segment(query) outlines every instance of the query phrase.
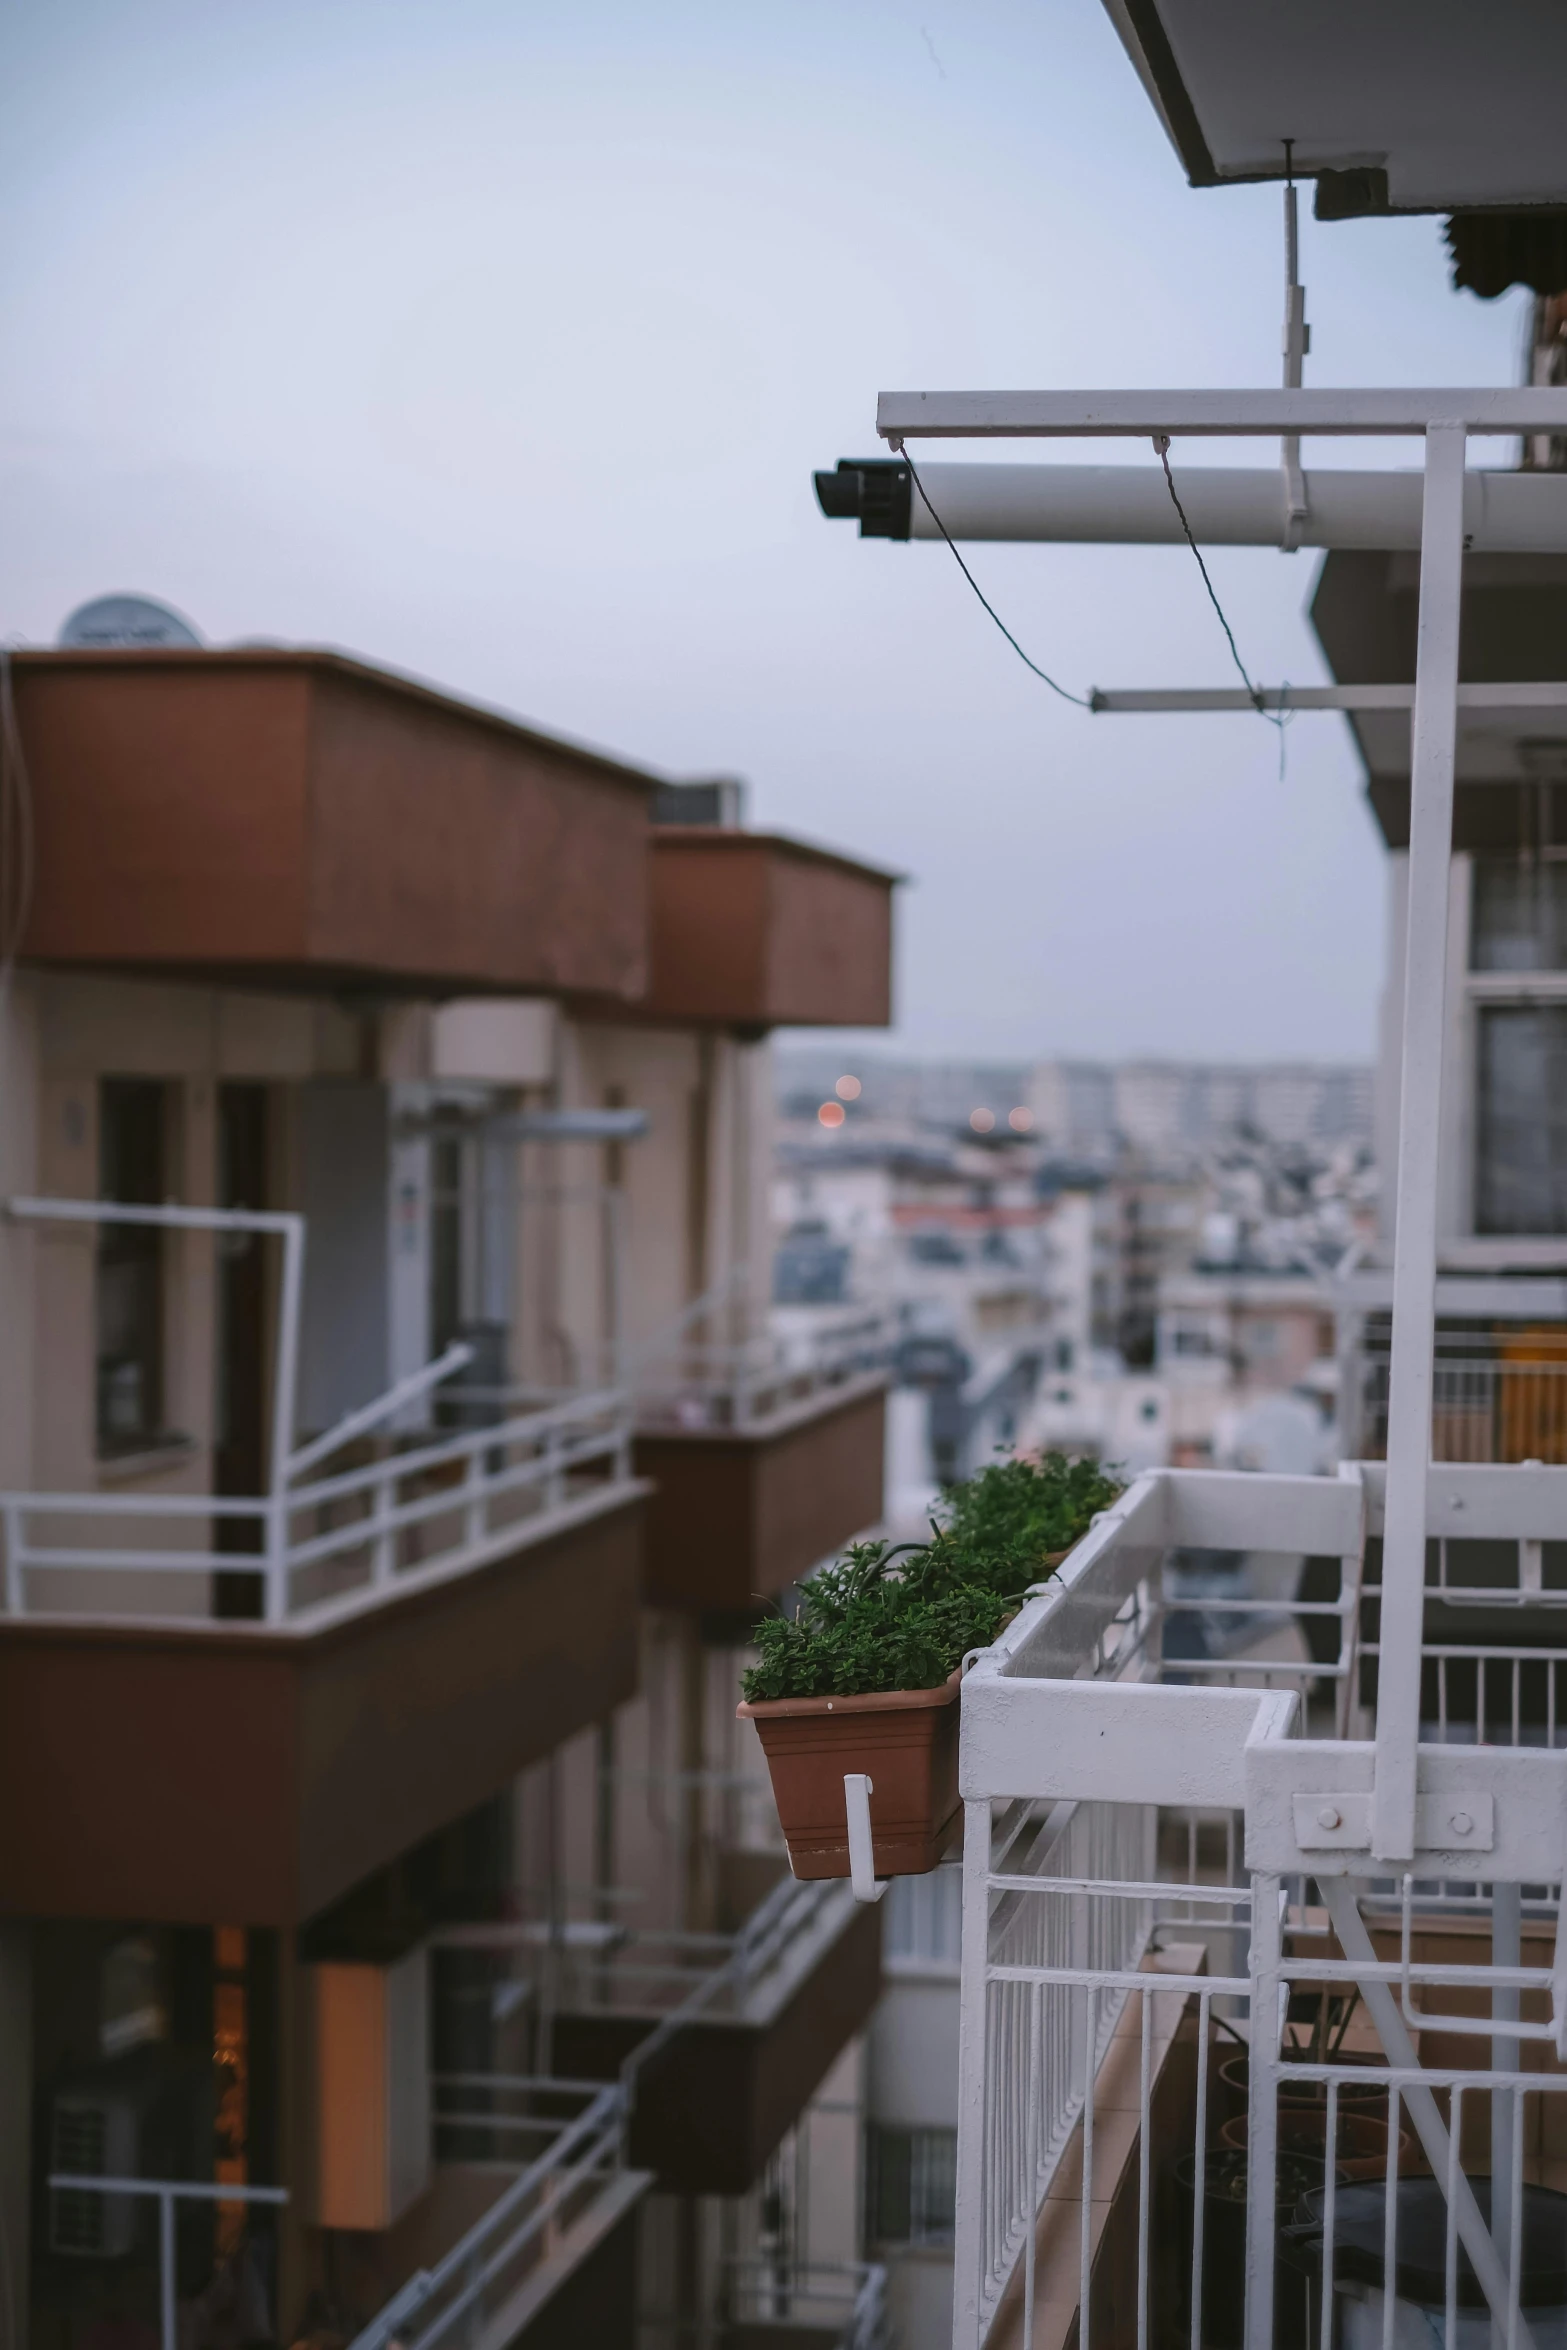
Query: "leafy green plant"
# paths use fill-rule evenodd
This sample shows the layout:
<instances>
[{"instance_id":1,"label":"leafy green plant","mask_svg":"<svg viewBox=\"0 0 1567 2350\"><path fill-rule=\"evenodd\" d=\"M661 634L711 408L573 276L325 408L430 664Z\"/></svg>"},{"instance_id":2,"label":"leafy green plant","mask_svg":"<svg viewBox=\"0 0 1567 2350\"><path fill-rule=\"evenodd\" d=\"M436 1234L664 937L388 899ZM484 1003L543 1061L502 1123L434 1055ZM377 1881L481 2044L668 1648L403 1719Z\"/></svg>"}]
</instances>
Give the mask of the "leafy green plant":
<instances>
[{"instance_id":1,"label":"leafy green plant","mask_svg":"<svg viewBox=\"0 0 1567 2350\"><path fill-rule=\"evenodd\" d=\"M797 1615L767 1617L756 1628L757 1663L741 1677L746 1700L860 1694L940 1686L971 1649L990 1645L1031 1584L1044 1578L1046 1556L1067 1548L1121 1489L1097 1464L1051 1455L1039 1464L1016 1461L995 1464L947 1494L928 1544L858 1543L803 1586Z\"/></svg>"},{"instance_id":2,"label":"leafy green plant","mask_svg":"<svg viewBox=\"0 0 1567 2350\"><path fill-rule=\"evenodd\" d=\"M934 1687L947 1679L969 1648L988 1645L1018 1600L967 1580L939 1538L929 1546L907 1550L901 1571L888 1572L898 1554L883 1543L857 1544L803 1587L798 1616L765 1618L756 1628L757 1663L741 1677L746 1700L850 1694Z\"/></svg>"},{"instance_id":3,"label":"leafy green plant","mask_svg":"<svg viewBox=\"0 0 1567 2350\"><path fill-rule=\"evenodd\" d=\"M1050 1453L1036 1461L1016 1458L993 1462L968 1481L946 1490L939 1517L946 1535L993 1563L1005 1582L1022 1573L1024 1582L1035 1580L1046 1559L1067 1550L1081 1537L1096 1514L1110 1507L1124 1488L1123 1481L1098 1461Z\"/></svg>"}]
</instances>

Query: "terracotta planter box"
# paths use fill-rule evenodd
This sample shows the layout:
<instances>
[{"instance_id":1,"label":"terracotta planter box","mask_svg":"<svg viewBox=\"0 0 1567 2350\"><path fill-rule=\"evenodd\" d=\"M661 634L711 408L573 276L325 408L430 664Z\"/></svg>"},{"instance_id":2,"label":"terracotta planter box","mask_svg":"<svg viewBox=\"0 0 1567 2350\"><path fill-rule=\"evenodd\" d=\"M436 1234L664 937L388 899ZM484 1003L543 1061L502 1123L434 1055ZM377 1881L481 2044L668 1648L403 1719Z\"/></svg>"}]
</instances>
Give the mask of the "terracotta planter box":
<instances>
[{"instance_id":1,"label":"terracotta planter box","mask_svg":"<svg viewBox=\"0 0 1567 2350\"><path fill-rule=\"evenodd\" d=\"M740 1703L737 1716L755 1723L766 1756L793 1872L801 1880L849 1876L850 1868L843 1780L847 1774L864 1773L872 1782L870 1805L876 1875L928 1874L938 1863L959 1826L958 1755L960 1669L936 1689Z\"/></svg>"}]
</instances>

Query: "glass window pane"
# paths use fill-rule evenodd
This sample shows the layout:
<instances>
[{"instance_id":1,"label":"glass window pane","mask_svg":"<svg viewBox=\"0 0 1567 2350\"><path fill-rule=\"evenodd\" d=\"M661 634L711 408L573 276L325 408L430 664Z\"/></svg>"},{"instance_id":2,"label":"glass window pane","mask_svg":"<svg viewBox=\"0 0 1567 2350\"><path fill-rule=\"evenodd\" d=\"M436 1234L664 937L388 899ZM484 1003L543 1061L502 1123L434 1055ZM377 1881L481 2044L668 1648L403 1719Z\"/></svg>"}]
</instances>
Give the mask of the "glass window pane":
<instances>
[{"instance_id":1,"label":"glass window pane","mask_svg":"<svg viewBox=\"0 0 1567 2350\"><path fill-rule=\"evenodd\" d=\"M133 1451L159 1436L163 1423L163 1235L157 1227L105 1223L98 1228L96 1283L96 1434L100 1453ZM165 1162L166 1090L157 1080L104 1080L100 1091L100 1198L128 1205L157 1205L166 1197Z\"/></svg>"},{"instance_id":2,"label":"glass window pane","mask_svg":"<svg viewBox=\"0 0 1567 2350\"><path fill-rule=\"evenodd\" d=\"M954 2233L955 2211L956 2131L930 2128L913 2132L913 2157L911 2165L911 2240L917 2244L934 2245L951 2242Z\"/></svg>"},{"instance_id":3,"label":"glass window pane","mask_svg":"<svg viewBox=\"0 0 1567 2350\"><path fill-rule=\"evenodd\" d=\"M1541 971L1567 969L1567 863L1508 857L1476 857L1473 870L1471 968L1483 971Z\"/></svg>"},{"instance_id":4,"label":"glass window pane","mask_svg":"<svg viewBox=\"0 0 1567 2350\"><path fill-rule=\"evenodd\" d=\"M1486 1235L1557 1235L1567 1233L1567 1005L1485 1008L1480 1016L1477 1107L1476 1231Z\"/></svg>"},{"instance_id":5,"label":"glass window pane","mask_svg":"<svg viewBox=\"0 0 1567 2350\"><path fill-rule=\"evenodd\" d=\"M868 2234L876 2243L945 2246L952 2242L955 2222L956 2131L948 2128L906 2128L872 2125L868 2133Z\"/></svg>"},{"instance_id":6,"label":"glass window pane","mask_svg":"<svg viewBox=\"0 0 1567 2350\"><path fill-rule=\"evenodd\" d=\"M876 2242L901 2243L910 2241L911 2225L910 2182L912 2147L912 2132L875 2126L869 2132L870 2234Z\"/></svg>"}]
</instances>

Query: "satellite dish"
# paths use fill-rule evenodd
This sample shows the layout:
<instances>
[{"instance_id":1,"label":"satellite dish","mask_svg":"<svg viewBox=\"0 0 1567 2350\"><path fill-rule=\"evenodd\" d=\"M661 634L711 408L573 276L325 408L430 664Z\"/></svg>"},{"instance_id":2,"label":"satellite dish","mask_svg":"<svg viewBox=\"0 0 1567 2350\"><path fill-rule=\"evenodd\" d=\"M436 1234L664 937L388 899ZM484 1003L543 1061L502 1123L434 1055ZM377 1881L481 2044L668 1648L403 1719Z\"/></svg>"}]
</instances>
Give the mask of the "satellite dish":
<instances>
[{"instance_id":1,"label":"satellite dish","mask_svg":"<svg viewBox=\"0 0 1567 2350\"><path fill-rule=\"evenodd\" d=\"M94 599L76 608L61 626L58 641L60 648L85 649L199 649L202 641L191 625L169 607L150 598L129 594L112 594Z\"/></svg>"}]
</instances>

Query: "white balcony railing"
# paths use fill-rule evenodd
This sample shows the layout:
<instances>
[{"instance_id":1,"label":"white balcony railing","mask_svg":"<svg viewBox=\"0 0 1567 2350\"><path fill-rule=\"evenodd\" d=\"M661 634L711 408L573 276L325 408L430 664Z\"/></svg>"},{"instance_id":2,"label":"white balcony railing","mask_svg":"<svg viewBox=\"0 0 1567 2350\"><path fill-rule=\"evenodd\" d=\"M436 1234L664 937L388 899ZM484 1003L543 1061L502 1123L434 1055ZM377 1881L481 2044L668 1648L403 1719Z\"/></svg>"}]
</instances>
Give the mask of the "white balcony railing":
<instances>
[{"instance_id":1,"label":"white balcony railing","mask_svg":"<svg viewBox=\"0 0 1567 2350\"><path fill-rule=\"evenodd\" d=\"M736 1935L640 1933L513 1921L447 1928L434 1939L439 1949L506 1954L525 1972L547 2049L553 2016L561 2011L646 2018L651 2026L625 2059L618 2079L602 2086L548 2074L462 2073L431 2078L434 2154L519 2167L498 2200L434 2267L407 2280L356 2338L350 2350L439 2350L507 2339L486 2331L506 2304L555 2253L568 2249L570 2225L606 2197L633 2196L647 2180L628 2168L628 2148L642 2074L692 2024L752 2023L773 2018L856 1915L847 1883L784 1880L763 1899ZM885 2337L884 2279L880 2270L793 2275L797 2321L838 2324L842 2350L881 2350Z\"/></svg>"},{"instance_id":2,"label":"white balcony railing","mask_svg":"<svg viewBox=\"0 0 1567 2350\"><path fill-rule=\"evenodd\" d=\"M1507 1464L1567 1462L1567 1331L1521 1329L1511 1337L1479 1332L1437 1331L1433 1363L1432 1456L1439 1463ZM1367 1459L1383 1457L1388 1441L1389 1349L1367 1343L1351 1355L1347 1423L1350 1441Z\"/></svg>"},{"instance_id":3,"label":"white balcony railing","mask_svg":"<svg viewBox=\"0 0 1567 2350\"><path fill-rule=\"evenodd\" d=\"M436 1576L470 1571L599 1507L630 1483L630 1416L623 1397L605 1393L511 1418L494 1426L415 1441L342 1473L287 1484L278 1495L239 1499L208 1494L0 1493L7 1609L11 1614L82 1613L84 1578L92 1578L92 1612L145 1612L149 1587L160 1593L156 1613L209 1618L212 1586L222 1577L259 1577L266 1621L317 1626L336 1613ZM210 1538L216 1525L252 1528L253 1550L219 1549Z\"/></svg>"},{"instance_id":4,"label":"white balcony railing","mask_svg":"<svg viewBox=\"0 0 1567 2350\"><path fill-rule=\"evenodd\" d=\"M886 2350L890 2341L886 2270L878 2264L781 2263L761 2255L729 2262L723 2275L722 2303L729 2325L757 2328L772 2342L787 2342L791 2330L798 2330L802 2345L831 2345L831 2350Z\"/></svg>"},{"instance_id":5,"label":"white balcony railing","mask_svg":"<svg viewBox=\"0 0 1567 2350\"><path fill-rule=\"evenodd\" d=\"M431 2269L417 2271L354 2339L350 2350L445 2350L451 2345L471 2346L486 2343L497 2314L559 2249L570 2227L622 2176L626 2093L619 2082L600 2086L546 2082L512 2084L535 2091L538 2110L520 2119L486 2109L473 2118L487 2131L525 2136L528 2156L495 2202ZM440 2119L449 2127L465 2118L459 2109L449 2109Z\"/></svg>"},{"instance_id":6,"label":"white balcony railing","mask_svg":"<svg viewBox=\"0 0 1567 2350\"><path fill-rule=\"evenodd\" d=\"M741 1431L888 1373L897 1339L893 1318L871 1307L850 1309L809 1328L786 1333L769 1327L740 1337L712 1339L695 1334L703 1322L722 1323L727 1282L691 1307L655 1337L631 1348L602 1347L580 1351L576 1366L580 1377L616 1381L629 1392L637 1428L649 1431ZM464 1401L480 1410L512 1410L547 1399L537 1386L476 1387L464 1382Z\"/></svg>"},{"instance_id":7,"label":"white balcony railing","mask_svg":"<svg viewBox=\"0 0 1567 2350\"><path fill-rule=\"evenodd\" d=\"M22 1223L140 1224L178 1232L267 1234L281 1242L282 1258L271 1410L271 1458L265 1491L253 1497L196 1492L0 1491L5 1611L14 1615L152 1615L190 1622L257 1612L269 1623L315 1626L421 1582L474 1569L620 1500L631 1484L632 1412L625 1396L613 1388L491 1416L491 1424L447 1432L388 1433L472 1360L469 1348L458 1345L302 1445L294 1440L305 1226L298 1214L13 1198L4 1212ZM260 1586L260 1610L213 1606L226 1577Z\"/></svg>"},{"instance_id":8,"label":"white balcony railing","mask_svg":"<svg viewBox=\"0 0 1567 2350\"><path fill-rule=\"evenodd\" d=\"M889 1317L870 1309L845 1313L830 1323L792 1340L770 1331L728 1344L687 1345L642 1369L635 1386L639 1424L649 1429L743 1429L887 1370L895 1337Z\"/></svg>"},{"instance_id":9,"label":"white balcony railing","mask_svg":"<svg viewBox=\"0 0 1567 2350\"><path fill-rule=\"evenodd\" d=\"M1567 1588L1552 1545L1567 1533L1567 1468L1432 1468L1414 1865L1378 1863L1371 1849L1385 1470L1362 1463L1332 1481L1160 1471L1138 1482L964 1680L964 1927L955 2344L1035 2338L1036 2313L1076 2307L1078 2343L1243 2340L1247 2350L1341 2338L1331 2287L1337 2249L1352 2240L1395 2265L1398 2229L1414 2227L1412 2167L1428 2172L1446 2223L1438 2239L1451 2319L1480 2302L1514 2350L1531 2342L1525 2242L1554 2219L1526 2200L1567 2181L1567 1957L1555 1938L1567 1847L1567 1725L1558 1680L1567 1656ZM1207 1657L1173 1631L1198 1609L1238 1627ZM1299 1596L1305 1563L1338 1560L1336 1595ZM1383 2332L1377 2293L1363 2339ZM1112 2249L1136 2243L1135 2276ZM1196 2057L1165 2066L1178 2040Z\"/></svg>"}]
</instances>

